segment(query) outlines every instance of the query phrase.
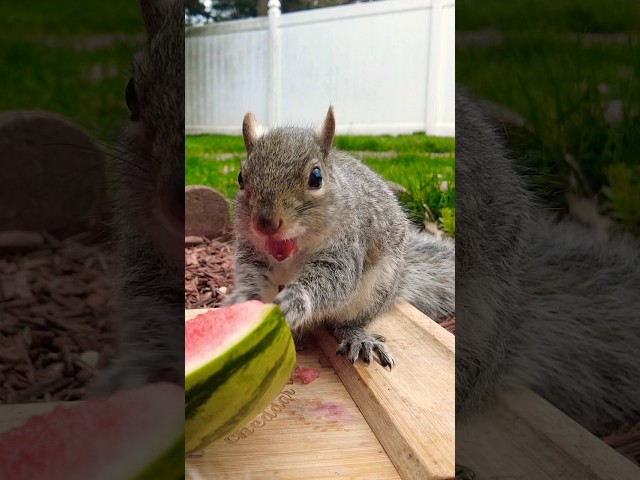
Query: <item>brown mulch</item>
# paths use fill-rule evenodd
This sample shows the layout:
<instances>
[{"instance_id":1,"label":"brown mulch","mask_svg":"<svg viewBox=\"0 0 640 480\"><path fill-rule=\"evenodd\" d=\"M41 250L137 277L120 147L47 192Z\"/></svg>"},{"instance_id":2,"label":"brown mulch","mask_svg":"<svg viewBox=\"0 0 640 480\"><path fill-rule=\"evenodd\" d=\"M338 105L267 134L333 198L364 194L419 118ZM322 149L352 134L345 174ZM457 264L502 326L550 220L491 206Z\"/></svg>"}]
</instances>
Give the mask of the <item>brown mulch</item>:
<instances>
[{"instance_id":1,"label":"brown mulch","mask_svg":"<svg viewBox=\"0 0 640 480\"><path fill-rule=\"evenodd\" d=\"M229 287L232 283L232 251L229 243L216 240L210 240L200 237L186 237L185 242L185 309L208 308L219 307L227 292Z\"/></svg>"},{"instance_id":2,"label":"brown mulch","mask_svg":"<svg viewBox=\"0 0 640 480\"><path fill-rule=\"evenodd\" d=\"M3 237L11 238L13 245L8 249L4 244L0 261L0 389L0 403L24 403L82 399L86 385L111 355L112 332L109 315L110 311L111 290L108 277L111 259L105 249L87 242L88 235L81 235L61 241L47 234L11 235L3 233Z\"/></svg>"}]
</instances>

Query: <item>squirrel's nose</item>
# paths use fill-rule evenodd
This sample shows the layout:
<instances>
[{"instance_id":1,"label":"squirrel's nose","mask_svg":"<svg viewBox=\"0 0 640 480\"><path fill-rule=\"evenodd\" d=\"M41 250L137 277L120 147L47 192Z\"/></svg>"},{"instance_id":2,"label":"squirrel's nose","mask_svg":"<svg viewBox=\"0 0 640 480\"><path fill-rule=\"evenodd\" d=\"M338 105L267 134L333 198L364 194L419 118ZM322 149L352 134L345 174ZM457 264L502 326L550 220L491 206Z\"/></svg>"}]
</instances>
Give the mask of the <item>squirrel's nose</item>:
<instances>
[{"instance_id":1,"label":"squirrel's nose","mask_svg":"<svg viewBox=\"0 0 640 480\"><path fill-rule=\"evenodd\" d=\"M273 235L277 233L280 229L282 225L282 219L273 219L262 216L258 216L255 225L257 230L262 233L268 235Z\"/></svg>"}]
</instances>

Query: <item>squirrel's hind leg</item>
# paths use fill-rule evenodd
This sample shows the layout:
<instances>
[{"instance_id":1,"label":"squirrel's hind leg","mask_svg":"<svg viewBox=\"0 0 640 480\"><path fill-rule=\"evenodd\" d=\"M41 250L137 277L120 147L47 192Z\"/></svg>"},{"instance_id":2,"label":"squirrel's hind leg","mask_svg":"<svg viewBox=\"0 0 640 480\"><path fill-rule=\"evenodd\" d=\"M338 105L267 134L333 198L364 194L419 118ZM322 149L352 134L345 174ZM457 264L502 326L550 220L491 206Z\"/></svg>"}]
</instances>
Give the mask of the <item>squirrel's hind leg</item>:
<instances>
[{"instance_id":1,"label":"squirrel's hind leg","mask_svg":"<svg viewBox=\"0 0 640 480\"><path fill-rule=\"evenodd\" d=\"M376 359L383 367L388 366L391 370L394 365L394 360L384 343L385 339L382 336L368 332L364 327L349 325L342 325L335 328L335 335L340 342L336 350L336 354L347 356L353 363L360 359L366 363L370 363L372 356L376 355Z\"/></svg>"}]
</instances>

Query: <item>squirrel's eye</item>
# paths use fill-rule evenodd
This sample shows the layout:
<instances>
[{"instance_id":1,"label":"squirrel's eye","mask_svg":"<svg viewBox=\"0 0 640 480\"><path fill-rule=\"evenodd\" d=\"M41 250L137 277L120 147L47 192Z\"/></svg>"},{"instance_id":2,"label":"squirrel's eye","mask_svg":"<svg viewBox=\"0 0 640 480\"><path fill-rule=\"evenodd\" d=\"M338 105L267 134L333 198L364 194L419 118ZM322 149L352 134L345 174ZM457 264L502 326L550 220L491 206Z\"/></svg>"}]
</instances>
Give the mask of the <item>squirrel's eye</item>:
<instances>
[{"instance_id":1,"label":"squirrel's eye","mask_svg":"<svg viewBox=\"0 0 640 480\"><path fill-rule=\"evenodd\" d=\"M244 183L241 171L238 175L238 183L241 191L242 190L244 189Z\"/></svg>"},{"instance_id":2,"label":"squirrel's eye","mask_svg":"<svg viewBox=\"0 0 640 480\"><path fill-rule=\"evenodd\" d=\"M320 188L322 184L322 176L321 171L319 167L314 167L311 172L311 173L309 177L308 186L311 188Z\"/></svg>"},{"instance_id":3,"label":"squirrel's eye","mask_svg":"<svg viewBox=\"0 0 640 480\"><path fill-rule=\"evenodd\" d=\"M125 92L125 99L128 107L130 111L130 119L134 121L138 120L139 116L138 101L133 79L132 77L127 84Z\"/></svg>"}]
</instances>

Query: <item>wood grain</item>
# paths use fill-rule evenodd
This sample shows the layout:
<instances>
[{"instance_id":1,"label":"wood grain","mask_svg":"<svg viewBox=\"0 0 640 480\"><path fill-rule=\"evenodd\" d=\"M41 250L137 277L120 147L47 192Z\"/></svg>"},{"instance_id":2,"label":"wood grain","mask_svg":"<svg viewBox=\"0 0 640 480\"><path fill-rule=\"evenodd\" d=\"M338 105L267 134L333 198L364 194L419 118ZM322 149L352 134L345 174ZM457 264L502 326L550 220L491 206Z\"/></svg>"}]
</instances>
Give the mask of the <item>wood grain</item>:
<instances>
[{"instance_id":1,"label":"wood grain","mask_svg":"<svg viewBox=\"0 0 640 480\"><path fill-rule=\"evenodd\" d=\"M401 478L379 442L328 361L313 341L297 352L297 362L299 366L320 371L320 377L309 384L294 383L284 387L281 397L289 403L273 402L280 406L276 412L269 406L266 411L277 416L269 421L260 420L260 415L244 429L205 448L203 457L190 457L185 461L186 478L191 480L210 479L238 479L319 480L335 478L346 479L363 479L397 480ZM186 317L190 318L203 310L189 310Z\"/></svg>"},{"instance_id":2,"label":"wood grain","mask_svg":"<svg viewBox=\"0 0 640 480\"><path fill-rule=\"evenodd\" d=\"M380 318L369 329L386 337L386 343L396 362L394 369L389 372L373 361L370 365L359 363L354 364L335 353L337 342L329 332L322 330L317 333L320 346L332 363L346 388L358 406L404 480L454 479L455 447L455 337L408 304L401 304Z\"/></svg>"},{"instance_id":3,"label":"wood grain","mask_svg":"<svg viewBox=\"0 0 640 480\"><path fill-rule=\"evenodd\" d=\"M468 420L458 425L457 450L457 462L475 472L475 480L503 478L533 479L604 480L630 480L640 479L640 468L614 450L543 399L527 389L515 389L499 393L492 405Z\"/></svg>"}]
</instances>

